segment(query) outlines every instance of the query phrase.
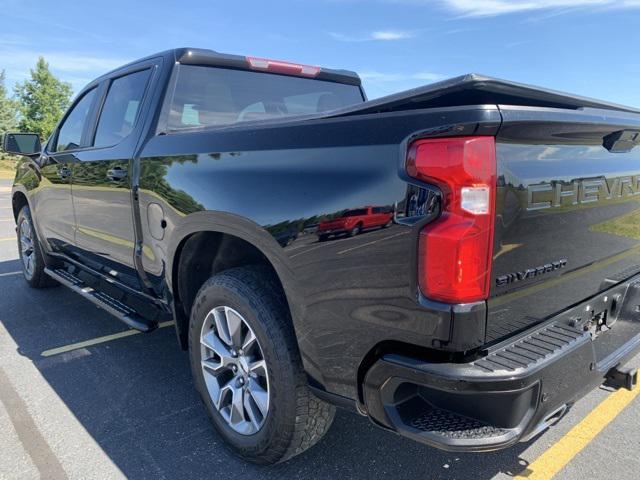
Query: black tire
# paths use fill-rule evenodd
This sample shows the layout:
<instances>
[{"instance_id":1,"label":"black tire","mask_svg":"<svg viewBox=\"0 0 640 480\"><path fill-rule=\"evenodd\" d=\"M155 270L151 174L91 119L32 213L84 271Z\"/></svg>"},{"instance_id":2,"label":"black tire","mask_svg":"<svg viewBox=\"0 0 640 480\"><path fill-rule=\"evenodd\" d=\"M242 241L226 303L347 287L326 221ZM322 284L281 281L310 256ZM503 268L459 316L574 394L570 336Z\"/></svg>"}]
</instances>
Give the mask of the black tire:
<instances>
[{"instance_id":1,"label":"black tire","mask_svg":"<svg viewBox=\"0 0 640 480\"><path fill-rule=\"evenodd\" d=\"M29 207L26 204L19 212L17 220L17 237L19 254L24 278L31 288L45 288L60 285L44 272L45 264L37 235L32 219ZM28 227L30 231L32 247L32 251L30 256L32 265L30 272L25 261L25 254L22 247L21 237L26 226L25 222L28 223Z\"/></svg>"},{"instance_id":2,"label":"black tire","mask_svg":"<svg viewBox=\"0 0 640 480\"><path fill-rule=\"evenodd\" d=\"M318 240L319 242L323 242L327 240L329 236L325 234L318 236Z\"/></svg>"},{"instance_id":3,"label":"black tire","mask_svg":"<svg viewBox=\"0 0 640 480\"><path fill-rule=\"evenodd\" d=\"M269 271L259 267L241 267L228 270L212 277L202 286L195 299L190 318L189 348L192 371L197 389L215 428L234 452L247 461L260 464L272 464L282 462L306 450L319 441L328 430L334 418L335 407L320 400L311 393L303 367L285 299L276 293L279 288ZM242 315L253 331L258 341L268 368L269 388L269 411L261 428L251 435L243 435L232 429L215 407L207 389L201 365L200 332L208 313L218 306L229 306Z\"/></svg>"},{"instance_id":4,"label":"black tire","mask_svg":"<svg viewBox=\"0 0 640 480\"><path fill-rule=\"evenodd\" d=\"M349 236L352 237L356 236L360 234L362 230L362 226L361 224L357 224L349 233Z\"/></svg>"}]
</instances>

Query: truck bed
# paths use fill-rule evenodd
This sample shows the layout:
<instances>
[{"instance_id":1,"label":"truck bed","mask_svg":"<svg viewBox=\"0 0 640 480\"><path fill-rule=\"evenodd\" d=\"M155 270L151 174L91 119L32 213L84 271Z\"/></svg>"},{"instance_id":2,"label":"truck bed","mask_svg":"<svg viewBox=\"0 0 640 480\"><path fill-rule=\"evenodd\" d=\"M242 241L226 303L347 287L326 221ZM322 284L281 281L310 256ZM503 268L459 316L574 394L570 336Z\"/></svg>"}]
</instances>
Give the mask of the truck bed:
<instances>
[{"instance_id":1,"label":"truck bed","mask_svg":"<svg viewBox=\"0 0 640 480\"><path fill-rule=\"evenodd\" d=\"M640 110L607 102L473 74L469 74L374 100L337 112L332 116L384 115L400 111L483 105L494 105L500 110L501 122L496 135L498 170L497 214L491 296L488 306L486 342L494 342L543 320L640 272L640 234L635 226L639 220L640 170L640 149L632 148L615 151L605 141L620 132L640 132ZM555 262L563 262L562 266L543 274L527 273ZM443 132L452 126L442 125Z\"/></svg>"}]
</instances>

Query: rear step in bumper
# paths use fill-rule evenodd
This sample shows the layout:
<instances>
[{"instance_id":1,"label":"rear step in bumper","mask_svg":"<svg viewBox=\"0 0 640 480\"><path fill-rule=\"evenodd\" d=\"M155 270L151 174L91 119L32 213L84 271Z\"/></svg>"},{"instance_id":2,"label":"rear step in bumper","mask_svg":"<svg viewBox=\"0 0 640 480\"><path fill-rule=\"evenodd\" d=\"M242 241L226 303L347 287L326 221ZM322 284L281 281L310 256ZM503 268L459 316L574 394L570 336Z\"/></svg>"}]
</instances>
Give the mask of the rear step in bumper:
<instances>
[{"instance_id":1,"label":"rear step in bumper","mask_svg":"<svg viewBox=\"0 0 640 480\"><path fill-rule=\"evenodd\" d=\"M85 284L82 280L66 270L61 268L53 270L45 267L45 273L63 285L86 298L99 307L107 311L132 328L144 332L149 332L157 328L157 323L146 319L124 304L104 292L99 291Z\"/></svg>"},{"instance_id":2,"label":"rear step in bumper","mask_svg":"<svg viewBox=\"0 0 640 480\"><path fill-rule=\"evenodd\" d=\"M607 380L610 386L634 388L637 377L636 371L620 367L640 350L640 275L518 336L489 349L485 355L467 363L432 363L396 354L385 355L370 368L364 379L364 399L369 415L374 422L409 438L449 451L489 451L504 448L533 437L560 419L574 402ZM610 327L595 335L576 320L587 311L595 315L596 323L605 309ZM618 303L610 302L614 295Z\"/></svg>"}]
</instances>

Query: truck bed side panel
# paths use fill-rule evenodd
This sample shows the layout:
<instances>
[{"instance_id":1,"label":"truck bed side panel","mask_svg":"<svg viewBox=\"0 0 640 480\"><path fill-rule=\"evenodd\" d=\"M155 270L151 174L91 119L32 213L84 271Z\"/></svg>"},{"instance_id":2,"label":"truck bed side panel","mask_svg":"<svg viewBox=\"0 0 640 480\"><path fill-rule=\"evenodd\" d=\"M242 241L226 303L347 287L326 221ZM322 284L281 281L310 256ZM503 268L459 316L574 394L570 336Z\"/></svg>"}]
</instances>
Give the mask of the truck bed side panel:
<instances>
[{"instance_id":1,"label":"truck bed side panel","mask_svg":"<svg viewBox=\"0 0 640 480\"><path fill-rule=\"evenodd\" d=\"M140 199L145 242L143 260L147 273L156 280L171 279L172 250L190 225L215 230L222 228L260 247L280 273L294 314L294 321L305 367L313 378L332 392L355 399L358 367L368 352L381 341L399 341L430 348L448 338L450 325L418 304L416 290L418 219L405 218L407 210L418 212L417 199L427 198L414 188L409 210L409 178L402 179L407 139L419 132L443 135L495 134L500 118L496 107L468 107L426 111L416 111L292 123L288 125L268 125L154 137L145 147L140 158ZM372 206L395 210L399 221L388 228L373 229L351 238L340 236L321 243L313 230L315 224L344 210ZM167 223L161 240L150 231L163 215L154 220L150 214L161 207Z\"/></svg>"}]
</instances>

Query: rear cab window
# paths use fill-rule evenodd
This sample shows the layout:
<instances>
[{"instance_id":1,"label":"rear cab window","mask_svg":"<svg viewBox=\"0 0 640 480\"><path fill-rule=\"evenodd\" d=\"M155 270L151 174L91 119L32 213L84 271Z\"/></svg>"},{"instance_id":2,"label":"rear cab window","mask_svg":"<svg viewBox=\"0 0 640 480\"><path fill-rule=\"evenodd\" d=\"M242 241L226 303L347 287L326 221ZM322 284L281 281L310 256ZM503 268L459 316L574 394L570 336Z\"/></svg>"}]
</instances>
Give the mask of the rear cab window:
<instances>
[{"instance_id":1,"label":"rear cab window","mask_svg":"<svg viewBox=\"0 0 640 480\"><path fill-rule=\"evenodd\" d=\"M343 217L347 217L364 216L368 214L368 209L353 209L355 210L350 210L346 211L343 215Z\"/></svg>"},{"instance_id":2,"label":"rear cab window","mask_svg":"<svg viewBox=\"0 0 640 480\"><path fill-rule=\"evenodd\" d=\"M195 128L229 126L249 121L276 119L295 116L315 114L364 102L362 92L358 86L322 80L251 71L228 69L208 66L178 65L174 91L170 103L167 126L169 132Z\"/></svg>"}]
</instances>

